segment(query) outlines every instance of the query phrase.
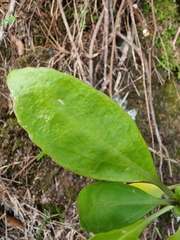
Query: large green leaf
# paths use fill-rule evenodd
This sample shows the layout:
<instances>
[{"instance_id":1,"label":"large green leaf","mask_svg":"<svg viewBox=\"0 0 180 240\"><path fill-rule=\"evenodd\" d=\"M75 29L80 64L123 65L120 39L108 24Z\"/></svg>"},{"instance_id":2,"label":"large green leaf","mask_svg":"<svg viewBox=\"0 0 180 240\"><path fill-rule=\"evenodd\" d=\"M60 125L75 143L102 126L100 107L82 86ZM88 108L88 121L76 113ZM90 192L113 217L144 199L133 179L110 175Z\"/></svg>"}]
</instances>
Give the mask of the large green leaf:
<instances>
[{"instance_id":1,"label":"large green leaf","mask_svg":"<svg viewBox=\"0 0 180 240\"><path fill-rule=\"evenodd\" d=\"M147 147L136 125L126 112L120 108L118 104L111 100L104 94L99 92L90 86L71 76L48 68L26 68L24 69L14 70L9 73L7 82L14 104L14 111L18 119L19 123L28 133L32 141L36 144L48 155L65 168L78 174L93 178L114 181L127 181L131 182L142 181L151 182L155 184L159 182L151 156Z\"/></svg>"},{"instance_id":2,"label":"large green leaf","mask_svg":"<svg viewBox=\"0 0 180 240\"><path fill-rule=\"evenodd\" d=\"M131 224L138 220L154 208L159 205L168 205L168 201L165 199L158 199L135 187L126 184L115 182L96 182L85 187L80 193L78 197L78 209L81 226L87 230L87 231L95 233L104 232L130 225Z\"/></svg>"},{"instance_id":3,"label":"large green leaf","mask_svg":"<svg viewBox=\"0 0 180 240\"><path fill-rule=\"evenodd\" d=\"M167 206L154 214L144 219L142 219L134 223L133 224L123 228L114 230L104 233L100 233L89 239L92 240L137 240L139 236L145 227L153 220L162 214L173 208L173 206ZM179 240L180 238L175 238L171 240ZM168 240L170 240L169 237Z\"/></svg>"}]
</instances>

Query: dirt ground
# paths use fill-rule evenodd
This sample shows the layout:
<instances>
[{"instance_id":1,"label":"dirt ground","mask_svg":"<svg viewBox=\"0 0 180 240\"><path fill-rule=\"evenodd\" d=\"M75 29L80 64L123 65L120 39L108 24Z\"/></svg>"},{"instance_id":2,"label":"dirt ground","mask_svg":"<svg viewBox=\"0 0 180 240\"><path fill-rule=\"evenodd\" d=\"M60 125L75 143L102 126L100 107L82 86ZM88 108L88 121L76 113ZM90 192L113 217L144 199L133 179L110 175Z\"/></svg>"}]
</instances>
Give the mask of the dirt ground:
<instances>
[{"instance_id":1,"label":"dirt ground","mask_svg":"<svg viewBox=\"0 0 180 240\"><path fill-rule=\"evenodd\" d=\"M155 6L152 1L108 1L55 0L9 1L0 0L0 17L1 21L0 30L0 189L1 193L0 216L0 240L7 239L15 240L20 239L54 239L69 240L88 239L91 235L80 228L77 211L76 201L79 191L87 184L93 181L67 171L51 160L48 156L44 156L39 160L36 160L41 150L30 141L28 135L19 125L13 112L13 108L6 82L7 75L10 70L27 66L36 67L43 66L53 68L63 72L67 72L89 83L112 98L118 97L127 102L126 109L137 109L136 122L152 153L158 171L162 180L169 185L179 183L180 176L180 79L178 66L180 62L179 20L179 7L172 1L169 5L164 1L167 11L173 11L171 16L163 18L162 7L162 1L158 0ZM174 232L179 225L176 216L170 212L151 224L143 233L141 239L155 240L164 239ZM138 8L134 9L133 4L137 4ZM105 11L107 6L110 11ZM148 31L143 32L147 27ZM168 8L171 3L171 9Z\"/></svg>"}]
</instances>

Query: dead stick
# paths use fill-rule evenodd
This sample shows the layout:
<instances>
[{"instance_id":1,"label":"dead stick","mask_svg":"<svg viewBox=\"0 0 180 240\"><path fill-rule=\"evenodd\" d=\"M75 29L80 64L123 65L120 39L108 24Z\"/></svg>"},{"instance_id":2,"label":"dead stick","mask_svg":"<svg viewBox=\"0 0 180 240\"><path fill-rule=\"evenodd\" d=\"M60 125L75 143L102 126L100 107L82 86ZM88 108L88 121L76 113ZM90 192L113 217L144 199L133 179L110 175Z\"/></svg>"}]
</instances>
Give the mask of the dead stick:
<instances>
[{"instance_id":1,"label":"dead stick","mask_svg":"<svg viewBox=\"0 0 180 240\"><path fill-rule=\"evenodd\" d=\"M74 50L77 60L78 66L79 64L79 69L81 76L82 80L85 82L87 82L85 76L84 70L83 69L82 64L79 53L78 52L75 44L71 33L70 30L65 14L63 9L62 2L63 1L58 1L59 5L60 12L62 16L65 27L71 43L72 49Z\"/></svg>"},{"instance_id":2,"label":"dead stick","mask_svg":"<svg viewBox=\"0 0 180 240\"><path fill-rule=\"evenodd\" d=\"M99 30L100 25L102 21L104 14L104 9L101 13L101 14L95 27L91 41L89 49L89 59L90 57L89 62L89 80L92 86L94 85L93 74L93 59L92 61L93 55L93 49L95 40Z\"/></svg>"},{"instance_id":3,"label":"dead stick","mask_svg":"<svg viewBox=\"0 0 180 240\"><path fill-rule=\"evenodd\" d=\"M112 97L112 78L113 72L114 56L116 42L116 38L117 30L119 22L120 16L122 14L122 10L126 1L127 0L122 0L122 1L117 14L115 23L112 35L113 35L112 48L110 62L110 70L108 78L109 78L109 93L111 99Z\"/></svg>"}]
</instances>

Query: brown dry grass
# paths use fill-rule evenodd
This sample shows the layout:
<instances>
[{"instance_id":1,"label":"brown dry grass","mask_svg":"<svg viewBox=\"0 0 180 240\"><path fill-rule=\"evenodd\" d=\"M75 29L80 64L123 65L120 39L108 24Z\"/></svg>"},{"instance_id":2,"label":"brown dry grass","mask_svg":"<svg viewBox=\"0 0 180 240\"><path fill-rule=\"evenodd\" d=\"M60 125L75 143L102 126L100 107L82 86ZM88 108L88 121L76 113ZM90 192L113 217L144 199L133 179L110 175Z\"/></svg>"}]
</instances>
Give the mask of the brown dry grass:
<instances>
[{"instance_id":1,"label":"brown dry grass","mask_svg":"<svg viewBox=\"0 0 180 240\"><path fill-rule=\"evenodd\" d=\"M0 119L4 128L8 117L13 113L12 106L5 81L7 74L11 69L32 66L36 67L43 66L54 68L60 71L67 72L92 85L99 90L104 92L111 98L120 95L124 100L133 92L135 102L145 102L146 109L145 117L148 127L148 131L151 140L148 142L156 159L160 175L163 181L163 170L164 162L168 169L168 174L172 179L172 163L177 164L177 160L169 158L168 150L163 143L157 122L153 104L152 79L157 79L158 85L164 85L165 79L154 64L157 57L154 51L155 36L159 34L154 11L153 1L149 1L152 12L146 20L141 10L141 2L128 0L116 1L99 1L87 0L55 1L33 0L28 2L24 0L11 2L0 0L1 19L8 19L10 13L17 17L10 26L6 23L0 25L0 36L1 50L0 54L1 90L1 96L7 105L2 104L2 112L9 112ZM37 149L33 152L34 147L24 148L30 151L21 154L13 144L12 154L7 153L8 163L12 168L5 165L5 151L1 157L1 177L0 181L1 197L0 239L37 239L40 230L40 239L86 239L87 234L81 232L78 226L78 219L73 223L61 223L55 220L55 216L42 213L37 209L36 200L30 190L26 187L22 190L16 182L17 178L21 183L21 178L28 179L27 171L32 167L34 161L18 164L26 157L37 156ZM144 239L157 239L160 235L154 223L152 236L148 238L148 234L144 233ZM171 77L171 71L167 66L167 78ZM24 133L17 131L21 138ZM174 46L177 40L177 35L173 42ZM134 3L138 4L139 8L135 8ZM2 148L7 144L4 140ZM12 127L11 132L16 128ZM13 175L11 171L15 171Z\"/></svg>"},{"instance_id":2,"label":"brown dry grass","mask_svg":"<svg viewBox=\"0 0 180 240\"><path fill-rule=\"evenodd\" d=\"M20 239L24 240L35 239L70 239L86 239L83 235L79 229L75 224L66 223L62 223L53 219L59 215L51 215L45 214L39 211L35 206L34 200L28 188L23 196L17 190L15 187L8 188L7 179L2 178L0 183L1 199L1 209L3 206L3 210L1 211L0 224L0 229L1 239Z\"/></svg>"}]
</instances>

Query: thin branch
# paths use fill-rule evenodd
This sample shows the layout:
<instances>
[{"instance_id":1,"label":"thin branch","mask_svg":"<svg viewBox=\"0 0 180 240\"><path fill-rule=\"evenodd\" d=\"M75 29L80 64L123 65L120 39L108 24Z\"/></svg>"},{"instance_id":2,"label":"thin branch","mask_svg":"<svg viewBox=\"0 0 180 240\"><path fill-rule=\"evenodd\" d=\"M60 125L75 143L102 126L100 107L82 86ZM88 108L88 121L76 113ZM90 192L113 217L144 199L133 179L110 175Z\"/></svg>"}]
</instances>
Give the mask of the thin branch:
<instances>
[{"instance_id":1,"label":"thin branch","mask_svg":"<svg viewBox=\"0 0 180 240\"><path fill-rule=\"evenodd\" d=\"M123 12L122 10L125 5L126 1L127 0L122 0L119 8L117 13L116 20L114 26L114 28L112 34L113 39L112 43L112 47L110 61L110 69L108 77L109 81L109 93L111 99L112 97L112 81L113 69L114 61L114 57L116 42L116 38L117 30L119 26L119 22L120 16Z\"/></svg>"},{"instance_id":2,"label":"thin branch","mask_svg":"<svg viewBox=\"0 0 180 240\"><path fill-rule=\"evenodd\" d=\"M92 86L94 85L93 74L93 58L92 60L93 56L93 49L95 40L99 30L100 26L101 25L104 14L104 9L101 13L101 14L98 20L93 33L89 49L89 80Z\"/></svg>"},{"instance_id":3,"label":"thin branch","mask_svg":"<svg viewBox=\"0 0 180 240\"><path fill-rule=\"evenodd\" d=\"M104 81L107 82L107 76L108 60L108 45L109 29L109 0L105 0L103 1L104 3L104 13L105 11L104 18L105 18L104 25L104 50L105 48L104 53Z\"/></svg>"},{"instance_id":4,"label":"thin branch","mask_svg":"<svg viewBox=\"0 0 180 240\"><path fill-rule=\"evenodd\" d=\"M63 1L58 1L60 12L63 19L64 24L68 35L71 43L72 49L74 50L77 60L77 64L78 64L81 77L81 78L84 82L88 82L86 80L85 74L83 69L82 64L80 57L80 56L77 49L75 44L71 33L70 30L65 14L63 9L62 2Z\"/></svg>"},{"instance_id":5,"label":"thin branch","mask_svg":"<svg viewBox=\"0 0 180 240\"><path fill-rule=\"evenodd\" d=\"M155 114L152 101L152 90L150 90L149 93L150 105L152 117L153 122L157 139L158 140L160 156L160 163L159 170L161 178L161 180L163 180L162 171L163 160L162 153L162 148L165 151L166 155L169 155L167 150L165 146L163 144L160 135L156 120L155 115ZM151 5L152 11L153 21L155 28L152 43L151 52L151 56L154 55L154 44L156 35L158 31L154 10L154 2L155 1L151 0ZM172 177L172 170L171 163L172 162L168 161L169 171L170 176ZM148 84L152 83L151 82L151 73L149 73L147 77ZM168 69L168 73L169 77L170 77L169 67ZM164 47L164 45L161 38L160 38L163 45L163 49ZM169 66L168 56L167 58L168 66ZM166 56L167 54L167 53L165 49L164 49Z\"/></svg>"}]
</instances>

